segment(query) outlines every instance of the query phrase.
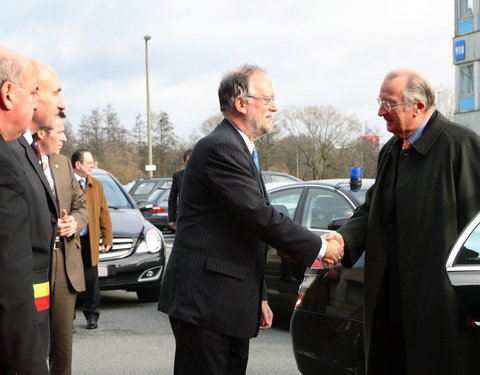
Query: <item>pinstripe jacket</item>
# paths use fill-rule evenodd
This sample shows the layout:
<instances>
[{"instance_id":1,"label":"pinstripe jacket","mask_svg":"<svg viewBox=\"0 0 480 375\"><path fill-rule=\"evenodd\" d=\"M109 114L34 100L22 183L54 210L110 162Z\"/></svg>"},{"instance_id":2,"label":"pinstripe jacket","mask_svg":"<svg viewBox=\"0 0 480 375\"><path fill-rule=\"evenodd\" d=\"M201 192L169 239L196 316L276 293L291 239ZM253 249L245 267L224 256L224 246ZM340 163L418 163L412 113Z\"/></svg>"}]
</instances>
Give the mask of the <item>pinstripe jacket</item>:
<instances>
[{"instance_id":1,"label":"pinstripe jacket","mask_svg":"<svg viewBox=\"0 0 480 375\"><path fill-rule=\"evenodd\" d=\"M276 212L268 201L265 187L245 143L236 129L225 119L212 133L199 141L193 151L186 168L182 184L181 197L182 207L177 222L176 237L162 286L158 309L173 317L232 337L247 338L255 336L258 331L264 276L266 247L267 243L285 252L307 265L311 265L321 249L321 239L307 230L295 224L287 217Z\"/></svg>"}]
</instances>

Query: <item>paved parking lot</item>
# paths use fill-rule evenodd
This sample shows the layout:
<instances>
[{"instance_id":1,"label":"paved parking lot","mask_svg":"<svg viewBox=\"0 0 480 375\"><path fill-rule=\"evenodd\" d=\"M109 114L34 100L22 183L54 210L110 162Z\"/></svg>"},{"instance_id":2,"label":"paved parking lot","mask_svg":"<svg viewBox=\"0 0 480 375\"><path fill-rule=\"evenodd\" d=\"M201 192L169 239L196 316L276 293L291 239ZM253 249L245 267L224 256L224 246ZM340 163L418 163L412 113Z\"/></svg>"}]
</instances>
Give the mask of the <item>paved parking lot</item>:
<instances>
[{"instance_id":1,"label":"paved parking lot","mask_svg":"<svg viewBox=\"0 0 480 375\"><path fill-rule=\"evenodd\" d=\"M173 374L174 341L167 315L156 311L156 303L139 303L135 294L121 291L102 292L102 303L99 329L90 331L85 329L85 323L81 309L77 305L77 318L75 322L73 371L73 375L162 375ZM267 331L261 332L258 338L251 340L249 365L247 373L251 375L293 375L298 373L292 351L288 329L288 321L284 319L282 324Z\"/></svg>"}]
</instances>

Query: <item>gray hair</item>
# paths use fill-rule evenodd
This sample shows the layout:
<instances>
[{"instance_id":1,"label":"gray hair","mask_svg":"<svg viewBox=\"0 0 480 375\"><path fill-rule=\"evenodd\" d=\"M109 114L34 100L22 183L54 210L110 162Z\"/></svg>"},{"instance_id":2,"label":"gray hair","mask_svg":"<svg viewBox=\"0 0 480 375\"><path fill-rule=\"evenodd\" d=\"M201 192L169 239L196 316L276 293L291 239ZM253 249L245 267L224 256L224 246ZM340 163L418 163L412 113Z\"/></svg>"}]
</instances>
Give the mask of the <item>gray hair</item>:
<instances>
[{"instance_id":1,"label":"gray hair","mask_svg":"<svg viewBox=\"0 0 480 375\"><path fill-rule=\"evenodd\" d=\"M259 71L265 73L265 70L255 65L244 65L239 68L226 74L220 83L218 91L221 112L225 115L232 113L234 106L235 99L239 96L246 96L249 92L249 76L254 72Z\"/></svg>"},{"instance_id":2,"label":"gray hair","mask_svg":"<svg viewBox=\"0 0 480 375\"><path fill-rule=\"evenodd\" d=\"M435 92L429 80L421 73L413 69L407 68L399 68L390 72L386 75L385 80L392 80L400 76L405 75L407 76L407 84L403 94L405 101L412 102L424 101L425 105L425 111L427 111L435 106Z\"/></svg>"},{"instance_id":3,"label":"gray hair","mask_svg":"<svg viewBox=\"0 0 480 375\"><path fill-rule=\"evenodd\" d=\"M10 82L15 85L22 87L22 67L20 63L14 56L11 56L4 54L0 56L0 86L6 82Z\"/></svg>"}]
</instances>

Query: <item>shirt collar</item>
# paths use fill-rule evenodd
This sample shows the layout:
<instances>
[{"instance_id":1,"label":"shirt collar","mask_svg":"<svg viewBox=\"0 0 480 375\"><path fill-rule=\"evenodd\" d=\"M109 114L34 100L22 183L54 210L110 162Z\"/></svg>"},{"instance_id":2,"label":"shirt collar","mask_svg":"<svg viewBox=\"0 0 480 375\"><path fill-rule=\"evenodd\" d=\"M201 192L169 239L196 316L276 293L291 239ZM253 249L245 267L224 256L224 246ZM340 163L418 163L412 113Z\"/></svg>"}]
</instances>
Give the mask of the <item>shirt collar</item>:
<instances>
[{"instance_id":1,"label":"shirt collar","mask_svg":"<svg viewBox=\"0 0 480 375\"><path fill-rule=\"evenodd\" d=\"M30 129L27 128L26 132L23 135L24 139L25 138L29 145L31 145L33 142L33 136L30 130Z\"/></svg>"},{"instance_id":2,"label":"shirt collar","mask_svg":"<svg viewBox=\"0 0 480 375\"><path fill-rule=\"evenodd\" d=\"M77 182L81 180L85 181L86 183L86 178L81 177L76 173L74 171L74 175L77 181Z\"/></svg>"},{"instance_id":3,"label":"shirt collar","mask_svg":"<svg viewBox=\"0 0 480 375\"><path fill-rule=\"evenodd\" d=\"M425 127L427 123L431 117L431 114L421 125L408 139L411 145L412 144L420 137L425 129Z\"/></svg>"},{"instance_id":4,"label":"shirt collar","mask_svg":"<svg viewBox=\"0 0 480 375\"><path fill-rule=\"evenodd\" d=\"M253 150L255 147L254 143L248 138L246 134L245 134L232 122L228 120L227 120L239 133L243 139L250 153L250 155L253 151Z\"/></svg>"}]
</instances>

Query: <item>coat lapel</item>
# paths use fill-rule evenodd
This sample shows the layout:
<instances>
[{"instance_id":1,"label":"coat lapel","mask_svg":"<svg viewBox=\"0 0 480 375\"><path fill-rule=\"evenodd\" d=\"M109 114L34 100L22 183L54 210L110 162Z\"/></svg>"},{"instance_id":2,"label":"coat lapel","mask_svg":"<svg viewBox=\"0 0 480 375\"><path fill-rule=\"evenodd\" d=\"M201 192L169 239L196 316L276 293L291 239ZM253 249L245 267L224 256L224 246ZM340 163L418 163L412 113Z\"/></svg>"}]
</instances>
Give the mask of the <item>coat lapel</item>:
<instances>
[{"instance_id":1,"label":"coat lapel","mask_svg":"<svg viewBox=\"0 0 480 375\"><path fill-rule=\"evenodd\" d=\"M239 145L241 145L245 153L246 158L248 158L250 166L250 169L253 175L256 179L264 196L267 197L267 191L260 173L257 169L250 152L245 142L240 134L233 124L231 124L228 120L224 119L220 125L227 129L227 130L231 132Z\"/></svg>"},{"instance_id":2,"label":"coat lapel","mask_svg":"<svg viewBox=\"0 0 480 375\"><path fill-rule=\"evenodd\" d=\"M32 165L34 169L41 181L48 195L56 210L58 216L58 210L57 203L46 177L46 176L40 165L36 156L33 150L26 140L22 135L18 140L19 142L25 150L27 156L29 161Z\"/></svg>"}]
</instances>

